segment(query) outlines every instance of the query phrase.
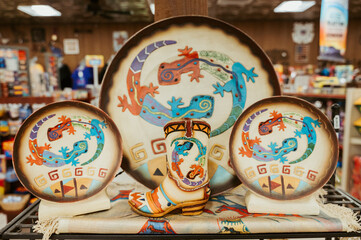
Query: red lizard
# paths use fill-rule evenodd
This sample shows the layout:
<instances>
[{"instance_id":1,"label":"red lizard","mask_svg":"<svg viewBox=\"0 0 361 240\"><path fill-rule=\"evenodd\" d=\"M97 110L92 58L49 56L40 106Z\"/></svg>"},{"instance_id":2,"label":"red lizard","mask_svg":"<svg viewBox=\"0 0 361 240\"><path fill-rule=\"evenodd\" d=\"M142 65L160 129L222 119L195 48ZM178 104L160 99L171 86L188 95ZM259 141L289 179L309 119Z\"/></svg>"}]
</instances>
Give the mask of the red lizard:
<instances>
[{"instance_id":1,"label":"red lizard","mask_svg":"<svg viewBox=\"0 0 361 240\"><path fill-rule=\"evenodd\" d=\"M74 135L75 131L76 131L73 126L70 118L63 115L64 116L62 116L58 118L60 123L57 125L53 127L48 129L48 133L47 134L49 141L54 141L61 138L62 136L62 132L66 130L68 130L68 133Z\"/></svg>"},{"instance_id":2,"label":"red lizard","mask_svg":"<svg viewBox=\"0 0 361 240\"><path fill-rule=\"evenodd\" d=\"M174 61L170 63L162 63L158 70L158 80L160 85L171 85L179 83L182 73L193 72L187 75L191 77L190 81L197 80L195 81L199 82L199 78L203 78L205 76L200 73L199 60L199 56L197 51L192 52L193 48L189 48L186 45L185 49L177 49L181 53L177 56L184 56L184 58Z\"/></svg>"},{"instance_id":3,"label":"red lizard","mask_svg":"<svg viewBox=\"0 0 361 240\"><path fill-rule=\"evenodd\" d=\"M272 133L272 129L273 127L278 125L279 130L285 131L284 130L286 127L283 122L282 118L283 118L282 114L277 112L278 111L273 111L270 115L272 118L265 121L259 123L259 134L262 135L266 135Z\"/></svg>"}]
</instances>

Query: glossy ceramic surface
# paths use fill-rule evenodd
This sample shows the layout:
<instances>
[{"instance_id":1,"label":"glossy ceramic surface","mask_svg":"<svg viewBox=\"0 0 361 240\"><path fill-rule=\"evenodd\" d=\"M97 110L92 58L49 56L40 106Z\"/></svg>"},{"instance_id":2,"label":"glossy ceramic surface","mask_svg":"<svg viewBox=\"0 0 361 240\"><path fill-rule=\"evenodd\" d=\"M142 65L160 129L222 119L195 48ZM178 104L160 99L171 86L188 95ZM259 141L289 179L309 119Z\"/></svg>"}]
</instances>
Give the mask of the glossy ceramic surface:
<instances>
[{"instance_id":1,"label":"glossy ceramic surface","mask_svg":"<svg viewBox=\"0 0 361 240\"><path fill-rule=\"evenodd\" d=\"M166 173L166 148L162 127L169 121L176 118L186 118L205 119L211 126L212 130L209 148L209 173L212 178L210 183L213 193L218 193L238 185L239 181L229 164L228 143L233 124L245 108L262 98L280 94L279 83L271 63L265 54L253 40L236 28L224 22L207 17L193 16L186 16L172 18L157 22L141 30L130 39L116 55L109 67L104 79L101 91L100 107L111 116L116 123L124 140L124 157L122 168L143 184L153 189L161 183Z\"/></svg>"},{"instance_id":2,"label":"glossy ceramic surface","mask_svg":"<svg viewBox=\"0 0 361 240\"><path fill-rule=\"evenodd\" d=\"M319 110L311 104L303 100L292 97L272 97L257 102L244 111L233 128L230 143L230 151L231 163L240 180L251 190L259 194L273 199L286 200L301 198L310 194L320 188L327 182L334 172L338 158L338 143L334 129L326 116Z\"/></svg>"},{"instance_id":3,"label":"glossy ceramic surface","mask_svg":"<svg viewBox=\"0 0 361 240\"><path fill-rule=\"evenodd\" d=\"M65 101L48 105L33 113L22 125L15 139L13 163L17 174L22 184L32 193L40 198L56 202L70 202L85 199L101 191L113 178L121 163L122 153L121 138L117 127L107 114L91 105L75 101Z\"/></svg>"}]
</instances>

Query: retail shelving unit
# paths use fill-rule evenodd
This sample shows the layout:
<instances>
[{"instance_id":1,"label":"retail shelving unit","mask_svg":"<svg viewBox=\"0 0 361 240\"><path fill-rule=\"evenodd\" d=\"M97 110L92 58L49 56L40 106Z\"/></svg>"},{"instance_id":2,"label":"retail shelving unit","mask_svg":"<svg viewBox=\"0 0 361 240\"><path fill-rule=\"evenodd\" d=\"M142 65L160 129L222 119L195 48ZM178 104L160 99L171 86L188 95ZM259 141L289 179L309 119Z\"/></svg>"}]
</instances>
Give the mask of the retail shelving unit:
<instances>
[{"instance_id":1,"label":"retail shelving unit","mask_svg":"<svg viewBox=\"0 0 361 240\"><path fill-rule=\"evenodd\" d=\"M341 237L360 237L361 233L353 232L297 232L293 233L262 233L240 234L194 234L158 235L140 234L136 235L132 234L53 234L50 239L56 239L60 240L67 239L96 239L100 240L111 239L190 239L263 239L304 238L320 238L329 239ZM33 232L32 228L37 220L39 201L38 201L25 210L0 231L0 235L2 240L17 239L41 239L43 234L35 233ZM330 184L323 186L327 193L324 197L326 203L331 203L336 204L350 208L354 212L358 219L361 219L361 202L343 191L335 188Z\"/></svg>"},{"instance_id":2,"label":"retail shelving unit","mask_svg":"<svg viewBox=\"0 0 361 240\"><path fill-rule=\"evenodd\" d=\"M0 97L0 102L1 104L10 103L19 103L24 104L29 103L27 104L40 103L46 103L46 104L54 102L54 98L52 97Z\"/></svg>"},{"instance_id":3,"label":"retail shelving unit","mask_svg":"<svg viewBox=\"0 0 361 240\"><path fill-rule=\"evenodd\" d=\"M361 98L361 88L348 88L346 96L347 96L346 100L345 115L344 130L343 153L343 157L342 155L343 161L342 174L341 187L342 189L349 192L351 187L352 181L352 169L353 165L352 163L352 159L356 154L361 155L361 135L354 126L353 123L360 118L361 118L361 114L358 110L354 105L354 102L359 98Z\"/></svg>"}]
</instances>

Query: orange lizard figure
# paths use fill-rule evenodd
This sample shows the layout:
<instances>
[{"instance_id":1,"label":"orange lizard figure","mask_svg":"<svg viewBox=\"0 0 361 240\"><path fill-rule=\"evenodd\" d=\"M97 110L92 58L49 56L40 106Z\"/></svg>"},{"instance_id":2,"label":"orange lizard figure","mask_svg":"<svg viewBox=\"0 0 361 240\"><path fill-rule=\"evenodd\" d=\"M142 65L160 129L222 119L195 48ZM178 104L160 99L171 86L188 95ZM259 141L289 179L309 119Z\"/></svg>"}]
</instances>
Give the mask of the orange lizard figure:
<instances>
[{"instance_id":1,"label":"orange lizard figure","mask_svg":"<svg viewBox=\"0 0 361 240\"><path fill-rule=\"evenodd\" d=\"M254 138L256 139L249 139L249 132L242 132L242 141L243 147L239 148L239 154L242 154L242 156L246 155L248 158L252 157L253 149L254 144L258 144L262 142L261 141L260 138L256 137Z\"/></svg>"},{"instance_id":2,"label":"orange lizard figure","mask_svg":"<svg viewBox=\"0 0 361 240\"><path fill-rule=\"evenodd\" d=\"M149 94L154 98L155 94L160 94L157 90L159 86L153 86L153 83L150 83L149 86L141 85L140 78L141 80L141 72L145 61L150 54L157 49L164 46L176 43L175 41L159 41L149 45L140 51L136 57L134 58L128 71L127 77L126 81L128 90L129 102L127 97L124 93L123 97L118 96L119 102L118 107L122 107L123 113L127 109L134 115L139 115L141 111L144 102L144 98Z\"/></svg>"}]
</instances>

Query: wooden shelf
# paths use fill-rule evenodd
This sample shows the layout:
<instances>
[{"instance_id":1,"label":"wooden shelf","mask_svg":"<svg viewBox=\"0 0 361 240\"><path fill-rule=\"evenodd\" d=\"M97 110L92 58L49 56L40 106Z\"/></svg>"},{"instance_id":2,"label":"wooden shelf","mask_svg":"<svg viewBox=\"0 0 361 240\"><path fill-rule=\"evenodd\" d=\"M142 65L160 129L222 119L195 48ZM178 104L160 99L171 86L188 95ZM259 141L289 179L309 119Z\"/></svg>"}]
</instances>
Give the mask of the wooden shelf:
<instances>
[{"instance_id":1,"label":"wooden shelf","mask_svg":"<svg viewBox=\"0 0 361 240\"><path fill-rule=\"evenodd\" d=\"M361 145L361 137L353 137L350 139L350 143L354 145Z\"/></svg>"},{"instance_id":2,"label":"wooden shelf","mask_svg":"<svg viewBox=\"0 0 361 240\"><path fill-rule=\"evenodd\" d=\"M339 99L344 100L346 99L346 95L344 94L335 94L317 93L298 93L284 92L283 95L299 97L304 98L315 98L332 99Z\"/></svg>"},{"instance_id":3,"label":"wooden shelf","mask_svg":"<svg viewBox=\"0 0 361 240\"><path fill-rule=\"evenodd\" d=\"M19 103L23 104L30 103L28 104L39 103L46 103L46 104L54 102L54 98L52 97L0 97L0 103L4 104L5 103Z\"/></svg>"}]
</instances>

